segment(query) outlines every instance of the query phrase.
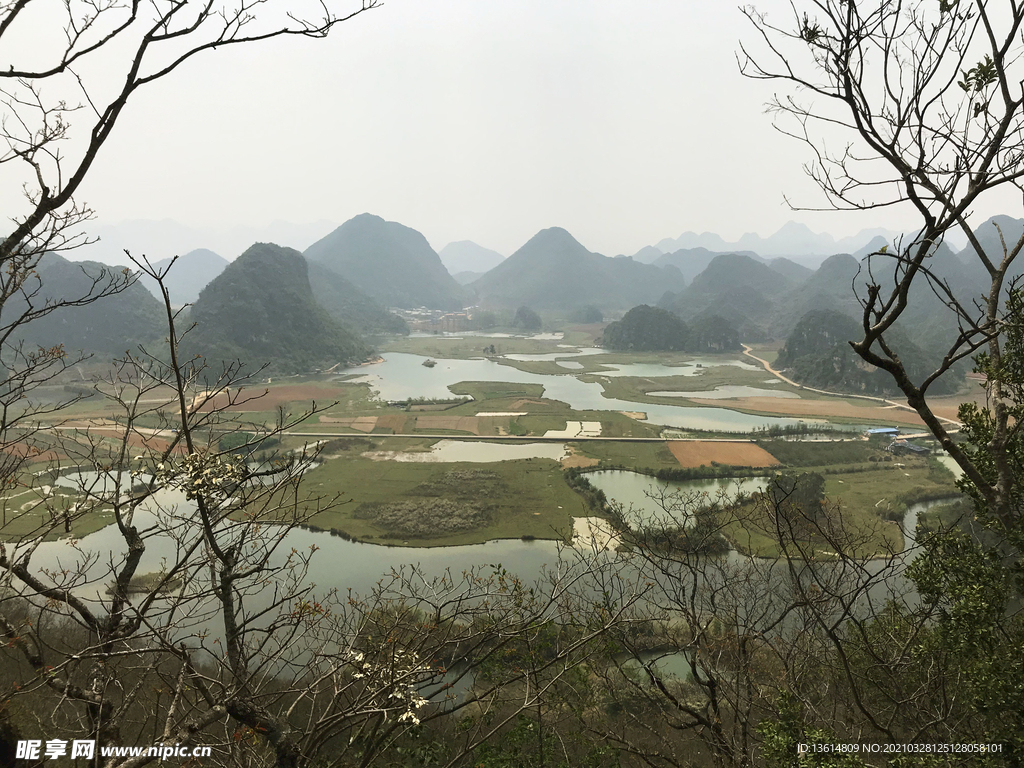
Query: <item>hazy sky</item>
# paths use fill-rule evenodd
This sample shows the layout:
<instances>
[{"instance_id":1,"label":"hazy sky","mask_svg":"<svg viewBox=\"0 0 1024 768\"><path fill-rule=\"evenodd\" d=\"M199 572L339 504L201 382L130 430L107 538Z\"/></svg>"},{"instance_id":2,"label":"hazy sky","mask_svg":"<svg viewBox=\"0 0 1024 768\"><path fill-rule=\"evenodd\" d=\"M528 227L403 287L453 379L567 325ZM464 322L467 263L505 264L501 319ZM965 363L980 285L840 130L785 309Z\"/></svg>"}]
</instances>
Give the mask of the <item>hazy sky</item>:
<instances>
[{"instance_id":1,"label":"hazy sky","mask_svg":"<svg viewBox=\"0 0 1024 768\"><path fill-rule=\"evenodd\" d=\"M386 0L382 6L336 28L327 40L289 40L213 52L135 96L82 191L105 225L127 219L174 219L186 225L256 225L278 219L299 223L327 220L340 223L364 210L415 227L438 249L452 240L470 239L508 255L542 227L564 226L591 250L625 254L687 230L714 231L731 240L750 230L769 235L791 218L839 236L873 225L900 229L905 223L893 212L862 216L791 212L782 196L816 206L822 199L800 168L810 157L807 147L774 131L762 105L773 93L773 84L742 79L735 60L739 39L754 39L748 23L733 3L653 0L638 3L604 0ZM786 12L777 0L757 5ZM11 185L5 184L0 201L8 204Z\"/></svg>"}]
</instances>

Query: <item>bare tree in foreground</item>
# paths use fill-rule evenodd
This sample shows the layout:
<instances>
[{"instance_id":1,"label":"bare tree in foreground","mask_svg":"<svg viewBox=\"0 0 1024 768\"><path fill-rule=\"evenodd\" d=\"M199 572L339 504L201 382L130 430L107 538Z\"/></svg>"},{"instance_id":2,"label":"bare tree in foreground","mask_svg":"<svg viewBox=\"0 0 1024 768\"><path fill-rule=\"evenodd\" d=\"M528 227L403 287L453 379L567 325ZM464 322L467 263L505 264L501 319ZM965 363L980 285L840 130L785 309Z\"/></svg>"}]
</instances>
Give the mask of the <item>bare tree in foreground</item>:
<instances>
[{"instance_id":1,"label":"bare tree in foreground","mask_svg":"<svg viewBox=\"0 0 1024 768\"><path fill-rule=\"evenodd\" d=\"M780 24L750 6L744 11L760 39L742 50L741 66L745 75L794 87L770 103L780 129L809 144L814 152L807 170L833 209L866 211L894 206L913 212L920 228L917 236L874 254L868 261L866 285L861 296L863 336L851 345L865 361L888 372L927 426L963 470L1003 526L1017 525L1015 471L1008 457L1016 426L1004 378L1001 333L1009 319L1004 301L1021 271L1013 266L1024 244L1024 236L1008 241L1002 232L978 233L970 224L981 212L1020 205L1024 191L1024 59L1024 6L1017 2L942 0L934 2L820 0L793 4L791 15ZM927 400L930 385L959 361L972 358L984 352L991 440L976 455L959 446ZM891 331L912 304L935 298L947 307L950 318L946 352L932 372L916 380L902 361ZM931 271L931 254L954 230L967 238L976 268L986 286L983 295L972 295Z\"/></svg>"},{"instance_id":2,"label":"bare tree in foreground","mask_svg":"<svg viewBox=\"0 0 1024 768\"><path fill-rule=\"evenodd\" d=\"M90 275L79 295L55 295L40 282L38 270L45 253L70 250L89 241L80 228L94 213L77 195L132 99L140 91L174 74L183 64L217 49L287 37L324 38L335 26L379 5L378 0L342 0L326 3L267 0L158 2L73 0L53 5L23 0L0 4L0 183L23 190L25 203L20 211L10 211L11 225L0 230L0 427L0 484L19 483L25 458L47 446L35 430L40 420L57 419L75 397L48 401L33 395L83 357L58 345L43 349L24 342L24 331L29 323L55 311L84 306L125 290L133 279L129 271L102 270Z\"/></svg>"},{"instance_id":3,"label":"bare tree in foreground","mask_svg":"<svg viewBox=\"0 0 1024 768\"><path fill-rule=\"evenodd\" d=\"M588 727L642 765L670 767L700 765L728 768L796 765L796 744L869 743L944 743L972 737L980 742L986 730L961 694L962 681L947 651L934 647L933 604L922 602L903 573L918 551L891 537L893 524L877 520L858 527L844 520L841 504L799 502L792 486L777 479L738 504L723 496L713 500L699 494L671 493L655 499L663 511L626 536L638 569L656 586L645 596L646 622L611 630L609 659L592 670L603 682L596 697L603 715L584 719ZM724 535L743 547L753 546L763 532L778 544L778 551L753 558L728 549ZM821 754L820 765L863 766L862 756Z\"/></svg>"},{"instance_id":4,"label":"bare tree in foreground","mask_svg":"<svg viewBox=\"0 0 1024 768\"><path fill-rule=\"evenodd\" d=\"M23 721L30 711L41 733L57 738L94 740L99 745L211 745L218 765L369 765L422 724L471 714L449 754L452 765L523 712L538 708L548 691L592 654L598 637L627 619L639 588L618 575L609 557L565 559L538 584L529 584L498 568L475 573L428 575L414 569L393 574L360 598L334 586L317 587L309 574L317 547L299 526L338 501L307 494L300 480L317 462L316 448L265 450L283 432L317 411L316 407L269 427L262 425L241 445L221 450L223 436L242 433L230 410L252 399L239 365L212 372L200 359L179 361L176 316L165 293L169 333L167 354L141 351L124 359L98 390L121 415L62 435L57 451L77 468L54 467L48 492L13 514L13 523L31 526L16 539L0 542L0 632L6 640L7 687ZM159 759L150 755L102 756L96 751L94 765L137 766ZM52 541L54 534L94 529L98 520L112 523L90 539ZM525 663L508 663L543 637L545 649ZM164 276L143 267L160 284Z\"/></svg>"}]
</instances>

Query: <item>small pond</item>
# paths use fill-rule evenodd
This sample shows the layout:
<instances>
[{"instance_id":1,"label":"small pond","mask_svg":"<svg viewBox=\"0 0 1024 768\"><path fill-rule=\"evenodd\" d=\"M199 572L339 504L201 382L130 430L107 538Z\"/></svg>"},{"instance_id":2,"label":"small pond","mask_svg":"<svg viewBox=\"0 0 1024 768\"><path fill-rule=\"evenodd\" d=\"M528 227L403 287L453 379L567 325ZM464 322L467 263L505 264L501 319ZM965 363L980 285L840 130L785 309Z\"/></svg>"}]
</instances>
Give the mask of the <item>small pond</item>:
<instances>
[{"instance_id":1,"label":"small pond","mask_svg":"<svg viewBox=\"0 0 1024 768\"><path fill-rule=\"evenodd\" d=\"M609 500L617 502L627 509L632 509L632 516L641 524L657 523L666 520L666 511L660 500L665 499L671 501L675 494L680 494L679 501L695 500L699 503L720 500L731 501L741 494L748 494L760 490L765 484L765 478L723 478L682 481L666 481L631 471L617 470L600 470L585 474L593 486L603 491Z\"/></svg>"}]
</instances>

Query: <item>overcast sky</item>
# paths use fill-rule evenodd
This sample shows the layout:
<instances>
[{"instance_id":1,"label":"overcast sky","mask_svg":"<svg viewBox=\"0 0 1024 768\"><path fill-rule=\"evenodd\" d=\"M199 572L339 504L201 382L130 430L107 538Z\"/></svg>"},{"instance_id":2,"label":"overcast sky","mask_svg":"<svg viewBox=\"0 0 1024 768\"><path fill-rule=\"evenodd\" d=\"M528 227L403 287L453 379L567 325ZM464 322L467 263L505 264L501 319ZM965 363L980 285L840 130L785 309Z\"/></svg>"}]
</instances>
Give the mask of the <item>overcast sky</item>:
<instances>
[{"instance_id":1,"label":"overcast sky","mask_svg":"<svg viewBox=\"0 0 1024 768\"><path fill-rule=\"evenodd\" d=\"M811 158L807 147L774 131L762 104L773 94L773 84L741 78L735 59L739 39L754 39L748 22L732 3L659 0L632 3L604 0L386 0L382 6L336 28L327 40L294 40L215 51L133 98L80 195L98 211L102 225L132 219L172 219L190 226L259 225L273 220L339 223L365 210L420 230L437 250L452 240L470 239L508 255L543 227L564 226L592 251L625 254L688 230L717 232L730 241L751 230L768 236L791 218L840 237L874 225L899 229L907 224L894 211L865 216L792 212L782 196L813 206L823 201L800 167ZM758 4L784 12L777 0Z\"/></svg>"}]
</instances>

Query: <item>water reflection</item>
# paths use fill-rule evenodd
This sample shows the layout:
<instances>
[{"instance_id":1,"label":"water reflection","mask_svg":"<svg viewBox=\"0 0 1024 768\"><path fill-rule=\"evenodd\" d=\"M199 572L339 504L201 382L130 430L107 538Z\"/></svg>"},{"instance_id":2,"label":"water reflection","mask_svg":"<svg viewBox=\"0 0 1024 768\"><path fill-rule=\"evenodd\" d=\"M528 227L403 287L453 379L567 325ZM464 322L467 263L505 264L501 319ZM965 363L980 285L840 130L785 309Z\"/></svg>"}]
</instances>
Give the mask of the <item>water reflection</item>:
<instances>
[{"instance_id":1,"label":"water reflection","mask_svg":"<svg viewBox=\"0 0 1024 768\"><path fill-rule=\"evenodd\" d=\"M629 509L642 526L665 521L665 504L678 494L683 494L682 498L697 501L730 503L740 495L748 495L763 488L767 478L721 478L681 481L667 481L627 470L598 470L585 475L593 486L603 491L608 499L616 502Z\"/></svg>"}]
</instances>

